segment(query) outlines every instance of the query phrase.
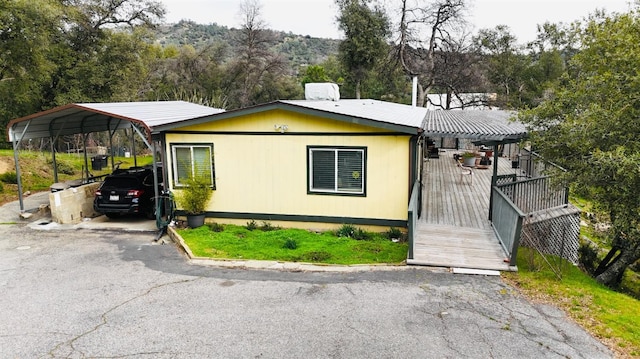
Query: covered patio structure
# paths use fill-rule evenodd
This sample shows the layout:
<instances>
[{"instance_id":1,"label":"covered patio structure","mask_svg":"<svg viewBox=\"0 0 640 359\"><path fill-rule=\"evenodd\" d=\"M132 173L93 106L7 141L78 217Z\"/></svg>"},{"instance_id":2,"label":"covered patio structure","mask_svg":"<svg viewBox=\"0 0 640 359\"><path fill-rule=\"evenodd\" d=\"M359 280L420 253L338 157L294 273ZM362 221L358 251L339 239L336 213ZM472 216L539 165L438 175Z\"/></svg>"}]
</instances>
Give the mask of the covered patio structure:
<instances>
[{"instance_id":1,"label":"covered patio structure","mask_svg":"<svg viewBox=\"0 0 640 359\"><path fill-rule=\"evenodd\" d=\"M421 215L416 224L407 264L473 269L504 271L515 270L514 264L509 257L508 251L503 245L496 234L492 225L492 190L501 176L513 175L516 170L512 168L509 152L505 152L505 146L517 143L527 136L525 125L511 120L516 114L508 111L486 110L464 110L460 111L431 111L427 113L423 134L438 147L438 156L426 155L423 161ZM479 151L481 145L492 153L491 165L472 168L461 168L454 155L470 150Z\"/></svg>"}]
</instances>

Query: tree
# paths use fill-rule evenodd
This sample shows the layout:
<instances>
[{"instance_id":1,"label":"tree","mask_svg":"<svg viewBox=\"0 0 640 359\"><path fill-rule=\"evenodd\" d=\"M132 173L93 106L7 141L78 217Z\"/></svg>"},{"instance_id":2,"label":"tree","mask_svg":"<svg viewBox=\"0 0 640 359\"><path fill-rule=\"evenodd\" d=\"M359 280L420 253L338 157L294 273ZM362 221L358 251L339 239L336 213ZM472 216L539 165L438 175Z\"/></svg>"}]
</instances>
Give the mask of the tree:
<instances>
[{"instance_id":1,"label":"tree","mask_svg":"<svg viewBox=\"0 0 640 359\"><path fill-rule=\"evenodd\" d=\"M339 58L346 71L346 79L354 83L355 90L355 98L359 99L361 95L361 85L378 61L388 53L386 40L390 30L389 20L383 10L379 7L369 8L370 0L336 0L340 10L340 14L337 19L340 28L345 34L345 39L339 44Z\"/></svg>"},{"instance_id":2,"label":"tree","mask_svg":"<svg viewBox=\"0 0 640 359\"><path fill-rule=\"evenodd\" d=\"M491 82L496 85L502 100L498 102L501 107L512 108L520 108L522 102L520 96L525 89L524 84L523 75L529 64L529 58L523 53L521 47L517 44L517 39L506 25L499 25L492 29L482 29L474 39L474 41L479 51L487 56L488 75Z\"/></svg>"},{"instance_id":3,"label":"tree","mask_svg":"<svg viewBox=\"0 0 640 359\"><path fill-rule=\"evenodd\" d=\"M445 96L445 101L439 101L444 104L441 109L451 109L451 103L454 97L458 100L462 109L468 106L479 105L489 105L489 100L487 96L483 94L475 96L472 98L467 96L463 97L459 94L471 92L480 93L491 87L482 65L482 56L473 49L471 44L465 36L458 40L451 39L445 43L434 53L435 65L438 70L434 75L433 84L434 89Z\"/></svg>"},{"instance_id":4,"label":"tree","mask_svg":"<svg viewBox=\"0 0 640 359\"><path fill-rule=\"evenodd\" d=\"M221 88L225 70L222 64L229 47L220 43L213 43L198 49L190 45L184 45L178 48L171 46L161 49L162 53L157 56L162 59L156 62L149 80L142 82L151 84L151 99L160 100L182 100L220 108L226 108L228 103L228 96Z\"/></svg>"},{"instance_id":5,"label":"tree","mask_svg":"<svg viewBox=\"0 0 640 359\"><path fill-rule=\"evenodd\" d=\"M229 65L228 75L225 80L225 86L229 91L231 99L235 99L237 103L231 103L231 107L240 108L257 104L256 94L262 92L263 80L268 76L278 78L284 76L285 66L284 59L270 50L275 40L273 32L267 29L261 14L261 5L259 0L243 0L239 12L242 19L239 35L236 39L237 49L236 60Z\"/></svg>"},{"instance_id":6,"label":"tree","mask_svg":"<svg viewBox=\"0 0 640 359\"><path fill-rule=\"evenodd\" d=\"M326 82L330 81L329 77L325 73L325 68L319 65L311 65L306 67L305 73L301 81L303 87L307 83L311 83Z\"/></svg>"},{"instance_id":7,"label":"tree","mask_svg":"<svg viewBox=\"0 0 640 359\"><path fill-rule=\"evenodd\" d=\"M0 1L0 99L0 124L4 127L11 119L29 114L40 109L41 100L40 89L43 84L47 83L55 65L53 61L48 55L50 46L55 40L61 26L62 10L60 6L54 2L43 0L17 0L13 1Z\"/></svg>"},{"instance_id":8,"label":"tree","mask_svg":"<svg viewBox=\"0 0 640 359\"><path fill-rule=\"evenodd\" d=\"M567 169L567 173L560 174L562 179L571 182L579 194L586 196L607 215L611 225L609 235L611 242L611 250L601 263L595 274L597 281L612 287L618 286L625 270L640 258L640 165L640 142L638 138L640 133L640 74L637 69L640 59L640 43L635 40L640 29L640 17L637 10L626 14L619 14L591 20L582 36L583 49L571 59L568 72L553 89L552 97L533 110L521 112L520 119L529 125L533 132L532 140L535 147L545 158L555 162Z\"/></svg>"},{"instance_id":9,"label":"tree","mask_svg":"<svg viewBox=\"0 0 640 359\"><path fill-rule=\"evenodd\" d=\"M436 63L435 54L438 47L454 38L456 33L464 26L464 12L467 5L465 0L438 0L429 2L425 0L401 0L399 31L399 37L396 48L398 58L406 74L411 77L418 76L418 87L417 102L418 106L426 106L426 96L434 85L436 74Z\"/></svg>"}]
</instances>

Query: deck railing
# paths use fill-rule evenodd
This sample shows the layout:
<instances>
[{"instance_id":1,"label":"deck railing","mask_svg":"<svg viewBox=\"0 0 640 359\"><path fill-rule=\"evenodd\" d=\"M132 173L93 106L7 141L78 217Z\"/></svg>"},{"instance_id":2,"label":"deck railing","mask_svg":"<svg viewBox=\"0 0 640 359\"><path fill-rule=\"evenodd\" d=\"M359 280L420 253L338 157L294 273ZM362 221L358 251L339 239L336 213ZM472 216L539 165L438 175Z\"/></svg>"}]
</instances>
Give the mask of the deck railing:
<instances>
[{"instance_id":1,"label":"deck railing","mask_svg":"<svg viewBox=\"0 0 640 359\"><path fill-rule=\"evenodd\" d=\"M419 207L420 203L419 196L421 190L421 186L419 181L415 181L412 189L408 207L408 224L407 237L409 249L408 250L408 259L413 259L414 257L413 249L414 245L414 238L416 227L417 222L419 215Z\"/></svg>"},{"instance_id":2,"label":"deck railing","mask_svg":"<svg viewBox=\"0 0 640 359\"><path fill-rule=\"evenodd\" d=\"M549 176L535 178L500 184L496 185L504 195L506 195L523 213L530 213L553 208L561 207L567 205L569 192L567 186L558 186L552 183Z\"/></svg>"},{"instance_id":3,"label":"deck railing","mask_svg":"<svg viewBox=\"0 0 640 359\"><path fill-rule=\"evenodd\" d=\"M549 176L535 178L498 184L492 188L493 202L492 209L492 225L503 247L508 254L511 265L515 265L517 250L522 234L524 218L536 212L568 206L569 191L567 187L553 184Z\"/></svg>"},{"instance_id":4,"label":"deck railing","mask_svg":"<svg viewBox=\"0 0 640 359\"><path fill-rule=\"evenodd\" d=\"M493 194L492 219L492 226L503 248L509 257L510 265L515 266L517 251L520 241L523 221L526 215L497 187L492 188Z\"/></svg>"},{"instance_id":5,"label":"deck railing","mask_svg":"<svg viewBox=\"0 0 640 359\"><path fill-rule=\"evenodd\" d=\"M518 155L519 161L519 167L521 171L523 176L530 178L542 177L543 176L548 175L548 169L552 168L559 169L561 172L566 170L554 163L544 159L537 153L526 149L522 149Z\"/></svg>"}]
</instances>

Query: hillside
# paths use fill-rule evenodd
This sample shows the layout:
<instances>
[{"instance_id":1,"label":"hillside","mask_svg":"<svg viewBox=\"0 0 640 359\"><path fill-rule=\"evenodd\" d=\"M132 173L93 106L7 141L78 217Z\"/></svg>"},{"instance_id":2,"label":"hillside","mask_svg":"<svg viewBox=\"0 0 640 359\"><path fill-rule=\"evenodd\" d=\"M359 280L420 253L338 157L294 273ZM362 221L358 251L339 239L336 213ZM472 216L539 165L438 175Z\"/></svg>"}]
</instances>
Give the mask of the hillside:
<instances>
[{"instance_id":1,"label":"hillside","mask_svg":"<svg viewBox=\"0 0 640 359\"><path fill-rule=\"evenodd\" d=\"M156 41L163 46L172 45L180 46L185 45L190 45L198 49L214 44L228 45L232 50L235 45L235 40L238 36L239 30L235 28L230 28L213 23L208 25L198 24L192 21L183 20L175 24L168 24L159 26L155 33ZM277 31L267 30L272 33L275 40L272 46L273 51L281 54L290 61L293 68L308 64L317 64L326 60L329 56L337 54L339 40L312 37ZM228 57L232 56L230 50Z\"/></svg>"}]
</instances>

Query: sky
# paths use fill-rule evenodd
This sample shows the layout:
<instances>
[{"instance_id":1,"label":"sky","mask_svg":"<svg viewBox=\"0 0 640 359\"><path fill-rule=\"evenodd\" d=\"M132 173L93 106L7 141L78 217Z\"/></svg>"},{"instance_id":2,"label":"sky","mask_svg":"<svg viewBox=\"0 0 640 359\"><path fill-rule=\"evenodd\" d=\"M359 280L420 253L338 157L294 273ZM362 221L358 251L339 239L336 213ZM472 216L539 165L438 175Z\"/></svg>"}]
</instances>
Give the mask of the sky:
<instances>
[{"instance_id":1,"label":"sky","mask_svg":"<svg viewBox=\"0 0 640 359\"><path fill-rule=\"evenodd\" d=\"M603 9L608 12L625 12L629 10L629 0L470 0L471 7L469 13L468 20L471 24L473 33L482 28L493 28L498 25L507 25L521 44L535 39L537 30L536 26L545 22L558 23L568 23L584 18L598 9ZM262 7L262 17L268 28L303 35L326 38L341 39L342 35L335 22L337 10L334 0L260 0ZM166 22L173 23L186 19L202 24L216 24L229 27L238 27L241 22L238 15L240 0L160 0L167 8ZM395 1L387 0L388 4Z\"/></svg>"}]
</instances>

